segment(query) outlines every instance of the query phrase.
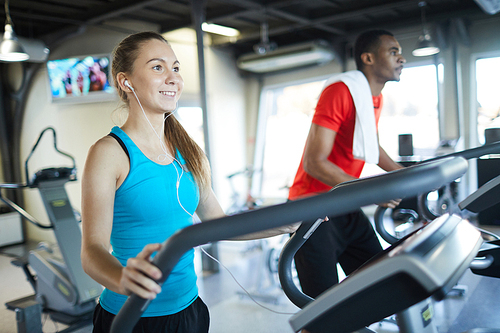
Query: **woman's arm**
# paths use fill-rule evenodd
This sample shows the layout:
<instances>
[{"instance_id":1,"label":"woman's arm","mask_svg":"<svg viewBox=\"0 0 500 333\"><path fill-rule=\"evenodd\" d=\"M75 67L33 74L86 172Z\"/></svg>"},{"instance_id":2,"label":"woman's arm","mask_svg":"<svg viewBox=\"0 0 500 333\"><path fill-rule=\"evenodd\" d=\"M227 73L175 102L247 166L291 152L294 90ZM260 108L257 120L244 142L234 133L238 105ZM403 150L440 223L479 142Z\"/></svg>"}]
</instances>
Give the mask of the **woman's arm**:
<instances>
[{"instance_id":1,"label":"woman's arm","mask_svg":"<svg viewBox=\"0 0 500 333\"><path fill-rule=\"evenodd\" d=\"M145 247L137 257L129 259L127 266L123 267L117 259L110 254L110 239L113 221L114 193L128 173L129 163L127 156L117 142L112 137L105 137L92 146L89 151L82 178L82 250L81 254L83 268L88 275L107 288L118 293L127 295L134 293L143 298L150 299L154 298L161 289L152 278L157 279L161 277L161 272L158 268L151 264L149 259L152 253L160 249L161 244L151 244Z\"/></svg>"},{"instance_id":2,"label":"woman's arm","mask_svg":"<svg viewBox=\"0 0 500 333\"><path fill-rule=\"evenodd\" d=\"M202 192L201 198L206 198L203 200L201 200L196 212L201 221L205 221L218 218L226 216L220 205L212 189L210 188L203 193ZM282 234L293 233L298 227L301 223L293 223L297 221L290 221L294 225L285 226L268 230L263 231L241 236L230 239L233 240L251 240L265 238L274 236Z\"/></svg>"}]
</instances>

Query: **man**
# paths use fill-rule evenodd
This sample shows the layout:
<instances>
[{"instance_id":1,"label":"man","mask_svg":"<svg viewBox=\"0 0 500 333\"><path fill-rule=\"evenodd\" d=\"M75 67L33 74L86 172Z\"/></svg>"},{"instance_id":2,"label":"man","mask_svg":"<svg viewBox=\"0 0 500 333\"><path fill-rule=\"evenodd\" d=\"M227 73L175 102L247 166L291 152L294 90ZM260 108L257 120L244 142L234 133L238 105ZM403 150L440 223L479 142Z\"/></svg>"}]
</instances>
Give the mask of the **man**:
<instances>
[{"instance_id":1,"label":"man","mask_svg":"<svg viewBox=\"0 0 500 333\"><path fill-rule=\"evenodd\" d=\"M377 126L381 111L382 103L381 91L387 81L399 81L403 66L406 61L401 54L401 46L390 32L382 30L371 30L362 34L357 38L354 49L354 56L358 70L344 73L334 77L328 81L318 101L300 165L289 193L289 199L293 200L325 192L340 183L359 178L365 162L374 163L386 171L392 171L403 167L399 164L393 161L379 144L377 136ZM331 218L329 222L323 222L294 257L302 289L305 293L314 298L338 282L337 261L342 267L347 276L382 249L372 226L365 214L360 210L343 216ZM381 205L392 208L398 205L399 199Z\"/></svg>"}]
</instances>

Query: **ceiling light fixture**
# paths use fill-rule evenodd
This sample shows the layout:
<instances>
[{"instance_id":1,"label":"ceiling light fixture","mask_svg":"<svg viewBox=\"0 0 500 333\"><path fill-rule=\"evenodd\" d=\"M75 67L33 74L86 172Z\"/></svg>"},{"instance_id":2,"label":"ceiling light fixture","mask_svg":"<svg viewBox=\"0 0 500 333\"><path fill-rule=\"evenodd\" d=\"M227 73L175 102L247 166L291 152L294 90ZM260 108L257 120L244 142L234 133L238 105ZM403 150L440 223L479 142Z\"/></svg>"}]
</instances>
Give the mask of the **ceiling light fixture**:
<instances>
[{"instance_id":1,"label":"ceiling light fixture","mask_svg":"<svg viewBox=\"0 0 500 333\"><path fill-rule=\"evenodd\" d=\"M202 23L202 30L210 33L217 34L229 37L236 37L240 35L240 32L236 29L230 27L222 26L217 24L207 23Z\"/></svg>"},{"instance_id":2,"label":"ceiling light fixture","mask_svg":"<svg viewBox=\"0 0 500 333\"><path fill-rule=\"evenodd\" d=\"M8 3L10 1L6 0L5 4L6 20L5 29L2 42L0 44L0 61L15 62L24 61L29 59L29 55L25 52L23 48L15 34L13 28L13 24L10 15Z\"/></svg>"},{"instance_id":3,"label":"ceiling light fixture","mask_svg":"<svg viewBox=\"0 0 500 333\"><path fill-rule=\"evenodd\" d=\"M427 4L425 1L420 1L417 5L421 8L422 26L423 30L423 34L419 36L416 48L412 51L412 55L417 57L433 55L439 53L440 51L439 47L434 43L428 31L426 26L425 15L425 8Z\"/></svg>"},{"instance_id":4,"label":"ceiling light fixture","mask_svg":"<svg viewBox=\"0 0 500 333\"><path fill-rule=\"evenodd\" d=\"M474 0L482 10L486 13L490 15L493 15L499 12L500 12L500 0Z\"/></svg>"}]
</instances>

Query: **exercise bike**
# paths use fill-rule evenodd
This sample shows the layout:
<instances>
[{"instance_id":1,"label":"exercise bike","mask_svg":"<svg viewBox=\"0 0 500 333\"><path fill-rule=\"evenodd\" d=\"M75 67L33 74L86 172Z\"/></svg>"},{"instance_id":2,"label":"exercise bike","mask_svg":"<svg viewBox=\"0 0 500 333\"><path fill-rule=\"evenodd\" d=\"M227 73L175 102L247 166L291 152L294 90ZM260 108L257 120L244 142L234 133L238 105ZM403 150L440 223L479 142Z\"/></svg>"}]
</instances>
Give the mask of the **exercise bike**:
<instances>
[{"instance_id":1,"label":"exercise bike","mask_svg":"<svg viewBox=\"0 0 500 333\"><path fill-rule=\"evenodd\" d=\"M57 241L55 246L40 245L37 249L30 251L28 257L12 260L13 264L22 268L35 293L32 295L5 303L8 309L16 312L16 317L18 333L37 333L42 332L42 313L47 313L52 320L69 326L63 332L70 332L91 323L93 311L95 307L97 297L102 293L102 286L90 278L83 270L80 257L81 245L81 232L78 220L72 207L64 186L67 182L76 180L76 170L75 159L70 155L57 149L56 134L54 128L48 127L42 131L25 162L26 183L20 184L0 184L0 199L29 222L41 228L53 230ZM42 169L29 178L28 163L43 136L46 131L53 131L54 147L56 152L69 158L72 162L72 167L54 167ZM38 188L51 224L43 224L15 203L1 194L1 190Z\"/></svg>"}]
</instances>

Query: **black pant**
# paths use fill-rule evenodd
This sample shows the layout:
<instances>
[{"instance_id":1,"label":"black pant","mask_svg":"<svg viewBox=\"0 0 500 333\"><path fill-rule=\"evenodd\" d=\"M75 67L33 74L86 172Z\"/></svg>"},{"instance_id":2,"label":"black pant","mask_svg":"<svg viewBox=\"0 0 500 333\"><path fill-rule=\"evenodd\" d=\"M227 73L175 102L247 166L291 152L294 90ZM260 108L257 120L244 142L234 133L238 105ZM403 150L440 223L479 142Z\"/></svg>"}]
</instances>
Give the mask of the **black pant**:
<instances>
[{"instance_id":1,"label":"black pant","mask_svg":"<svg viewBox=\"0 0 500 333\"><path fill-rule=\"evenodd\" d=\"M315 298L338 282L337 264L339 262L346 275L350 274L375 255L383 250L370 222L366 215L360 209L356 212L333 218L321 224L297 252L295 256L295 263L299 279L303 292L311 297Z\"/></svg>"},{"instance_id":2,"label":"black pant","mask_svg":"<svg viewBox=\"0 0 500 333\"><path fill-rule=\"evenodd\" d=\"M196 297L198 298L187 308L177 313L170 315L155 317L141 317L135 326L132 332L137 333L207 333L209 329L209 312L207 307L200 297ZM105 310L98 304L95 309L93 322L94 324L93 333L109 333L115 315Z\"/></svg>"}]
</instances>

